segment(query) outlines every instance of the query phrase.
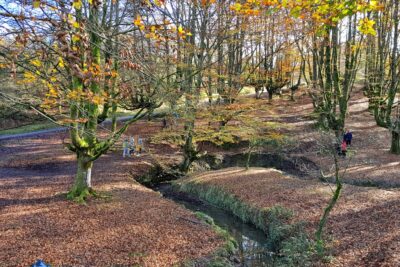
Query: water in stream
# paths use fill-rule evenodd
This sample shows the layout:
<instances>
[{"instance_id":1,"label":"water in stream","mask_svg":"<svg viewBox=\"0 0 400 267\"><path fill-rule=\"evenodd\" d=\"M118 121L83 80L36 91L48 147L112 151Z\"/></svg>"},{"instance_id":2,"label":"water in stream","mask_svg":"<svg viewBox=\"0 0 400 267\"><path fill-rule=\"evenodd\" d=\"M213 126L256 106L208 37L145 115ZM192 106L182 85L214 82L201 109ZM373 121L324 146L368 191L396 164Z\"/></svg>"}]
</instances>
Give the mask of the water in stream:
<instances>
[{"instance_id":1,"label":"water in stream","mask_svg":"<svg viewBox=\"0 0 400 267\"><path fill-rule=\"evenodd\" d=\"M163 184L153 188L163 194L163 196L176 202L182 205L186 208L195 212L198 211L208 215L208 216L212 217L216 225L228 231L236 240L239 246L239 257L241 264L238 266L252 267L273 266L273 259L272 255L267 248L267 238L263 232L252 225L243 222L235 216L217 207L194 198L186 194L174 192L169 184Z\"/></svg>"}]
</instances>

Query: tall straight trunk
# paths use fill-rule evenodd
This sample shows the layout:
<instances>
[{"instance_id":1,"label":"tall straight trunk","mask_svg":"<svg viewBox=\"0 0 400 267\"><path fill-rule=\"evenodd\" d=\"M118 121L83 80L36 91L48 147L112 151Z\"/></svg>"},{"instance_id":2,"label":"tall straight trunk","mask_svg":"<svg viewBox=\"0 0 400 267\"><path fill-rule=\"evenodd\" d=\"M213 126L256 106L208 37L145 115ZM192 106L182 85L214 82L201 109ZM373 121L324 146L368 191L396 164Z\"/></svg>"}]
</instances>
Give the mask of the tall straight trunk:
<instances>
[{"instance_id":1,"label":"tall straight trunk","mask_svg":"<svg viewBox=\"0 0 400 267\"><path fill-rule=\"evenodd\" d=\"M189 67L186 68L184 75L185 105L186 119L184 124L185 136L185 143L183 147L184 159L180 166L180 171L187 172L194 159L197 154L196 148L193 142L193 134L195 123L198 100L199 100L199 91L197 90L200 86L202 81L202 70L197 74L197 80L193 72L195 68L194 64L195 51L193 50L185 54L184 60ZM195 19L197 16L197 11L195 6L192 6L189 15L189 28L193 35L188 38L188 42L195 48L196 28ZM199 33L199 37L201 40L201 49L198 51L199 55L199 62L197 67L201 70L204 59L204 51L205 47L204 38L205 31Z\"/></svg>"},{"instance_id":2,"label":"tall straight trunk","mask_svg":"<svg viewBox=\"0 0 400 267\"><path fill-rule=\"evenodd\" d=\"M398 131L394 130L392 130L391 133L392 138L391 141L391 145L390 152L394 154L400 154L400 133Z\"/></svg>"},{"instance_id":3,"label":"tall straight trunk","mask_svg":"<svg viewBox=\"0 0 400 267\"><path fill-rule=\"evenodd\" d=\"M117 129L117 118L116 114L117 110L117 105L116 103L112 103L112 122L111 129L113 133L115 133Z\"/></svg>"}]
</instances>

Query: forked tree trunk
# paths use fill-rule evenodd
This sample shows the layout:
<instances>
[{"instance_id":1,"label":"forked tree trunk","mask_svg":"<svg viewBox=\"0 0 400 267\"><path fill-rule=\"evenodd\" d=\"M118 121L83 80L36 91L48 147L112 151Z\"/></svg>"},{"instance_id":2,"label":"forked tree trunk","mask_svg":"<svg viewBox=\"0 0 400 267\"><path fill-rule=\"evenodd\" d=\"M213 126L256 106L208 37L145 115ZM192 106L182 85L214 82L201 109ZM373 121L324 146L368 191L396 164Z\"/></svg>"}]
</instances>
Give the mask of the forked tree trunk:
<instances>
[{"instance_id":1,"label":"forked tree trunk","mask_svg":"<svg viewBox=\"0 0 400 267\"><path fill-rule=\"evenodd\" d=\"M184 155L184 159L180 166L180 171L184 173L186 173L188 172L191 165L196 159L197 157L197 152L194 144L193 143L193 132L190 130L187 137L186 138L185 144L183 149Z\"/></svg>"}]
</instances>

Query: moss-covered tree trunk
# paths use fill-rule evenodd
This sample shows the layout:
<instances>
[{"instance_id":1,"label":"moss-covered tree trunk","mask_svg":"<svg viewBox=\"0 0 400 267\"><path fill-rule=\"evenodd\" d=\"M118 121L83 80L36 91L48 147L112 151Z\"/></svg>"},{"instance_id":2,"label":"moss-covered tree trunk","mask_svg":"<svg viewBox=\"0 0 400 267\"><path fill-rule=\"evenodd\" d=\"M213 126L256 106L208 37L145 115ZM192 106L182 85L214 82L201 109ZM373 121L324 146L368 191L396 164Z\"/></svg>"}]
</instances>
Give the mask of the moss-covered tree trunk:
<instances>
[{"instance_id":1,"label":"moss-covered tree trunk","mask_svg":"<svg viewBox=\"0 0 400 267\"><path fill-rule=\"evenodd\" d=\"M77 170L74 183L68 194L68 199L75 199L79 201L79 202L83 202L86 196L92 194L91 181L91 174L93 163L89 157L81 153L77 153Z\"/></svg>"},{"instance_id":2,"label":"moss-covered tree trunk","mask_svg":"<svg viewBox=\"0 0 400 267\"><path fill-rule=\"evenodd\" d=\"M180 167L180 171L184 173L186 173L188 172L191 165L197 158L197 151L193 142L193 134L192 130L189 130L188 135L186 138L185 144L183 149L184 155L184 159L181 164Z\"/></svg>"},{"instance_id":3,"label":"moss-covered tree trunk","mask_svg":"<svg viewBox=\"0 0 400 267\"><path fill-rule=\"evenodd\" d=\"M91 187L91 178L93 163L97 158L107 151L111 144L115 139L113 138L103 143L99 142L97 138L97 130L100 112L99 103L93 101L89 98L82 98L74 101L70 108L70 116L73 121L70 126L70 131L71 143L70 150L76 153L77 159L77 172L75 176L74 184L68 193L68 198L80 201L84 201L86 197L94 193ZM91 47L86 52L83 48L83 45L80 40L76 45L80 46L82 51L81 58L81 71L87 71L89 66L100 71L101 65L101 52L102 40L97 32L92 30L99 28L99 6L97 2L96 4L90 5L89 14L89 24L93 29L87 29L90 37ZM80 73L75 73L72 79L71 91L75 91L79 94L87 94L95 96L100 95L104 88L100 88L100 79L92 79L90 84L86 85L83 80ZM77 21L81 21L81 11L76 13ZM107 117L107 113L105 113L105 118ZM81 120L85 120L84 124Z\"/></svg>"}]
</instances>

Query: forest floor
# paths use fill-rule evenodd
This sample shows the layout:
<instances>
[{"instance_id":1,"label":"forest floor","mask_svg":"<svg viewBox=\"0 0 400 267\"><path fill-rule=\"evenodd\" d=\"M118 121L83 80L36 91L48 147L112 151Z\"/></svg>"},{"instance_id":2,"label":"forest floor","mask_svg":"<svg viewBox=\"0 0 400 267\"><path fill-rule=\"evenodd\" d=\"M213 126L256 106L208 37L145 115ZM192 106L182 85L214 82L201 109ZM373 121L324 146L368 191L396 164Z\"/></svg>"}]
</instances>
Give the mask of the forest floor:
<instances>
[{"instance_id":1,"label":"forest floor","mask_svg":"<svg viewBox=\"0 0 400 267\"><path fill-rule=\"evenodd\" d=\"M390 132L386 129L377 126L373 116L368 110L368 100L362 93L360 86L356 86L349 102L349 111L346 121L346 129L349 129L353 134L352 146L348 147L348 154L346 158L340 160L341 170L346 170L343 178L346 183L357 185L383 187L389 188L400 187L400 156L389 153L391 138ZM283 131L294 140L296 145L288 148L286 152L292 156L300 156L305 157L315 163L323 170L325 175L329 174L333 174L333 157L324 153L320 153L321 149L327 146L326 133L316 130L315 123L311 115L313 108L310 98L304 94L297 97L295 104L286 98L278 99L266 104L270 107L269 112L261 115L266 120L280 122L285 125ZM311 170L304 169L309 172L310 177L319 176Z\"/></svg>"},{"instance_id":2,"label":"forest floor","mask_svg":"<svg viewBox=\"0 0 400 267\"><path fill-rule=\"evenodd\" d=\"M209 256L225 241L208 226L202 223L189 211L169 200L162 198L160 194L144 187L133 180L130 172L133 168L136 173L147 170L151 160L148 156L129 159L123 159L119 150L108 154L97 161L93 172L94 186L105 198L89 200L85 206L66 200L65 193L72 184L75 168L74 155L64 150L62 144L65 134L58 133L35 138L10 140L0 143L0 266L31 266L38 258L55 266L169 266L191 260Z\"/></svg>"},{"instance_id":3,"label":"forest floor","mask_svg":"<svg viewBox=\"0 0 400 267\"><path fill-rule=\"evenodd\" d=\"M328 266L400 266L400 213L399 209L400 201L400 190L389 190L349 185L345 185L337 205L333 210L329 218L325 232L328 239L328 252L335 258ZM325 207L330 199L335 188L316 180L304 180L288 176L275 169L265 168L251 168L247 171L243 168L234 167L199 174L180 180L180 183L191 183L202 188L217 188L234 196L243 202L259 209L270 208L276 206L281 206L293 210L294 214L293 222L306 222L306 230L312 236L317 228L319 220Z\"/></svg>"},{"instance_id":4,"label":"forest floor","mask_svg":"<svg viewBox=\"0 0 400 267\"><path fill-rule=\"evenodd\" d=\"M146 144L147 152L140 157L122 159L120 150L111 152L96 161L93 176L93 186L110 198L90 200L85 207L65 200L65 194L72 183L75 170L74 155L63 149L62 142L68 137L62 132L35 138L19 139L0 142L0 265L5 266L25 266L33 263L36 258L41 258L55 265L67 264L76 266L85 265L103 266L113 264L137 264L141 266L170 266L176 263L209 255L223 243L222 239L202 224L192 223L197 220L190 212L133 181L132 177L145 173L156 160L176 161L181 156L177 148L166 145L156 145ZM356 89L350 108L348 127L353 133L353 144L348 158L339 160L346 171L343 179L346 184L342 196L329 221L328 232L332 233L333 243L334 266L400 266L400 212L399 208L400 158L389 153L390 137L388 130L377 127L367 109L369 101ZM300 165L308 175L304 177L289 176L267 169L253 169L246 173L239 169L230 169L201 174L195 178L226 188L245 200L259 207L281 205L293 209L297 219L310 221L310 227L314 225L331 194L331 186L319 181L319 172ZM285 148L283 153L293 156L302 156L312 161L328 175L332 172L332 158L319 153L320 147L319 140L323 140L323 135L314 126L314 121L310 115L313 109L310 99L300 91L295 103L285 97L269 100L259 100L264 109L256 114L266 120L283 123L281 131L289 136L295 145ZM161 122L142 122L131 126L125 137L138 134L146 138L160 130Z\"/></svg>"},{"instance_id":5,"label":"forest floor","mask_svg":"<svg viewBox=\"0 0 400 267\"><path fill-rule=\"evenodd\" d=\"M361 90L356 87L350 105L347 126L353 133L353 141L346 158L339 158L340 172L344 185L342 194L328 221L326 233L329 237L330 252L335 258L329 266L400 266L400 156L389 154L390 135L388 130L377 127L373 117L368 110L368 100L362 94ZM314 233L322 213L333 193L335 186L326 182L320 182L321 170L327 175L333 175L334 165L333 156L321 153L321 147L332 146L334 139L327 139L326 134L318 130L311 115L313 108L310 98L304 94L298 96L296 102L290 101L287 97L277 98L272 101L260 100L262 104L270 107L261 112L257 110L257 115L262 117L267 121L282 122L281 132L287 134L292 139L291 146L284 148L284 153L291 157L304 157L317 165L317 169L304 166L296 166L307 176L288 175L285 171L293 171L288 169L281 172L274 169L258 168L251 168L247 171L242 168L231 168L197 174L181 180L185 182L194 182L202 186L210 186L219 188L260 209L279 205L294 210L294 221L306 221L308 233Z\"/></svg>"}]
</instances>

